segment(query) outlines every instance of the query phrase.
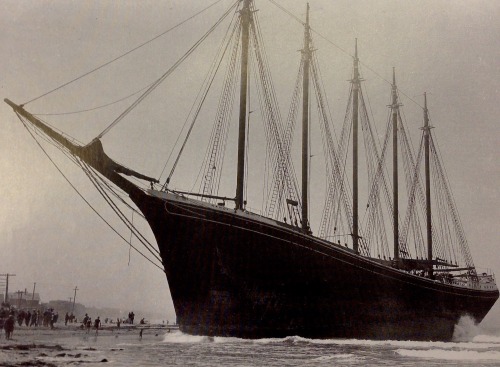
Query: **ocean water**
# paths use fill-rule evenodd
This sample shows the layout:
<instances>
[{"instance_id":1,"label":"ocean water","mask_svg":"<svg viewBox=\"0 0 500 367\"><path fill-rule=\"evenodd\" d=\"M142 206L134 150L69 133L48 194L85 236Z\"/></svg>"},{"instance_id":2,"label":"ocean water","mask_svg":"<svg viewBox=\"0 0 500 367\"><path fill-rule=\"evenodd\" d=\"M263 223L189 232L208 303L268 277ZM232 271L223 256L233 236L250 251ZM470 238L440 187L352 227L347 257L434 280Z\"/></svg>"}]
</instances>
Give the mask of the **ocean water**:
<instances>
[{"instance_id":1,"label":"ocean water","mask_svg":"<svg viewBox=\"0 0 500 367\"><path fill-rule=\"evenodd\" d=\"M38 360L58 366L67 366L84 363L99 362L105 359L107 363L99 365L126 366L358 366L362 365L371 366L500 366L500 335L493 332L487 333L467 322L463 325L457 325L455 341L451 342L379 341L370 340L342 339L313 340L295 336L279 339L268 339L248 340L232 338L193 336L177 331L169 333L153 329L145 331L141 340L136 329L128 333L117 336L108 335L90 336L77 335L52 341L66 348L66 356L36 356ZM75 359L76 352L82 355Z\"/></svg>"}]
</instances>

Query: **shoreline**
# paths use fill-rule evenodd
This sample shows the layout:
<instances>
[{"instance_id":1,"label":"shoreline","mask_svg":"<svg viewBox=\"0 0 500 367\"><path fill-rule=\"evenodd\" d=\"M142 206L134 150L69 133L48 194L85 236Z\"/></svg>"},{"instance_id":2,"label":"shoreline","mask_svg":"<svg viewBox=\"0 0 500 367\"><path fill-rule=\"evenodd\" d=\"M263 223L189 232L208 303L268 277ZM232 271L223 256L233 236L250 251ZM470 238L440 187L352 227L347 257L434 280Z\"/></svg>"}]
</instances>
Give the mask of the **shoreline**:
<instances>
[{"instance_id":1,"label":"shoreline","mask_svg":"<svg viewBox=\"0 0 500 367\"><path fill-rule=\"evenodd\" d=\"M7 340L3 331L0 338L0 365L8 367L29 366L46 366L50 367L69 364L94 363L108 363L114 354L124 350L117 345L124 342L162 341L165 334L179 329L176 325L138 325L122 324L119 329L116 325L106 324L99 328L98 335L92 327L87 334L87 329L80 328L80 324L63 325L57 325L52 329L48 327L31 328L24 326L15 328L12 339Z\"/></svg>"}]
</instances>

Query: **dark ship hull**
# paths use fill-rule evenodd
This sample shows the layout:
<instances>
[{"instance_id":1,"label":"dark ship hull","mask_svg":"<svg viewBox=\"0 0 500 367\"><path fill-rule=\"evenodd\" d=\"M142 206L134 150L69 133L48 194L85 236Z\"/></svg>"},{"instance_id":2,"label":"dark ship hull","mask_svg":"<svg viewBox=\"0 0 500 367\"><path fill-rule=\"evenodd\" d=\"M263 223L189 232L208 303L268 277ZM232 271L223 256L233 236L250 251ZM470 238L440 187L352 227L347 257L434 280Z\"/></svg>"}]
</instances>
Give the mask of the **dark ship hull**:
<instances>
[{"instance_id":1,"label":"dark ship hull","mask_svg":"<svg viewBox=\"0 0 500 367\"><path fill-rule=\"evenodd\" d=\"M172 194L136 191L130 196L149 222L158 243L180 328L184 332L197 335L232 336L247 338L280 337L295 335L313 338L337 337L382 339L451 340L456 323L461 316L468 315L480 322L498 298L498 290L479 290L447 284L410 274L355 254L350 250L304 234L292 226L253 214L204 203Z\"/></svg>"}]
</instances>

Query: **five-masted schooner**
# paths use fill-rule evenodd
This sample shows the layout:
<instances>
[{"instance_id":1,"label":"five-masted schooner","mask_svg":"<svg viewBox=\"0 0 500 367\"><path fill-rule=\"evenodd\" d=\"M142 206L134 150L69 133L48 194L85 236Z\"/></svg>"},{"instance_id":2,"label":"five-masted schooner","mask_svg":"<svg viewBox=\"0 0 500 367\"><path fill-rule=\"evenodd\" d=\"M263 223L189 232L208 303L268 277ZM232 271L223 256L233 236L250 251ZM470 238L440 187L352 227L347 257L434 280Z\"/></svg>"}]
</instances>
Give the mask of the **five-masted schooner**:
<instances>
[{"instance_id":1,"label":"five-masted schooner","mask_svg":"<svg viewBox=\"0 0 500 367\"><path fill-rule=\"evenodd\" d=\"M207 170L200 194L169 189L170 177L162 187L158 181L120 165L105 155L99 138L84 146L78 145L50 127L23 107L5 99L22 121L42 131L63 149L70 152L85 168L101 175L126 193L144 215L155 236L181 330L188 334L253 338L297 335L315 338L339 337L387 339L451 340L455 325L461 316L468 315L480 322L500 296L492 274L477 272L463 238L458 245L465 258L464 265L433 255L433 239L439 239L431 214L431 172L440 173L441 165L429 163L434 153L426 99L424 108L423 147L417 156L425 155L425 191L420 185L419 160L409 153L406 165L414 170L409 175L409 208L425 207L426 236L414 234L416 242L428 244L425 256L412 256L408 245L417 215L413 212L407 215L401 229L399 207L398 137L402 130L395 74L393 78L388 133L382 148L378 148L368 126L363 102L357 45L355 52L349 111L353 125L341 136L352 137L352 192L348 191L342 175L342 157L346 155L349 142L336 146L324 108L325 101L320 89L307 8L301 64L302 80L297 83L296 95L302 92L302 155L301 196L294 175L291 155L292 127L280 122L276 110L266 103L274 98L272 92L262 88L261 95L269 123L265 134L271 140L267 144L275 168L270 182L268 216L253 213L246 208L245 191L248 108L249 53L254 52L256 69L266 85L271 84L264 56L259 50L259 30L253 0L243 0L233 36L242 43L231 47L230 75L237 75L236 61L240 53L240 92L236 191L235 198L219 195L211 189L216 181L221 150L219 142L226 134L228 117L218 115L206 164ZM316 100L324 122L321 126L328 164L327 203L334 205L325 209L319 234L314 236L309 221L308 193L310 149L309 145L310 89L311 80L317 94ZM359 212L359 136L366 133L368 144L374 148L368 169L370 180L369 204L375 209L368 215L367 230L361 231ZM370 235L388 245L376 224L383 218L379 208L384 199L392 213L393 252L375 256L369 248ZM352 242L351 247L330 241L330 233L338 233L336 217L341 210L350 217L347 224ZM383 166L388 151L392 127L392 197ZM151 188L143 189L123 175L135 177L150 183ZM451 217L461 238L463 230L452 212ZM445 182L438 186L448 199L450 194ZM296 116L300 105L297 98L290 116ZM234 201L234 207L225 206L225 201ZM222 111L227 99L221 99ZM228 83L227 90L235 87Z\"/></svg>"}]
</instances>

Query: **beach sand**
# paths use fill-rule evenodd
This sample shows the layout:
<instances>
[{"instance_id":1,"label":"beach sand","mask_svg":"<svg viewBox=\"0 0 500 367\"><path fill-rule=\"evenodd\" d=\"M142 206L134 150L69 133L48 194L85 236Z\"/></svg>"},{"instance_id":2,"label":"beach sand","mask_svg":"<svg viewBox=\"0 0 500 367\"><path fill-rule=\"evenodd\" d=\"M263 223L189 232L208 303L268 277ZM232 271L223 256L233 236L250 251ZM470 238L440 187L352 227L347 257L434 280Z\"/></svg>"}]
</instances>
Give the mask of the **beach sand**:
<instances>
[{"instance_id":1,"label":"beach sand","mask_svg":"<svg viewBox=\"0 0 500 367\"><path fill-rule=\"evenodd\" d=\"M3 330L0 340L0 366L12 367L16 366L55 366L105 363L115 359L124 349L120 348L120 344L154 341L159 342L169 330L176 330L176 328L159 325L123 325L119 328L114 325L103 325L96 336L95 329L91 329L89 333L75 324L66 325L58 325L53 329L46 327L31 328L25 327L16 327L12 340L6 340Z\"/></svg>"}]
</instances>

